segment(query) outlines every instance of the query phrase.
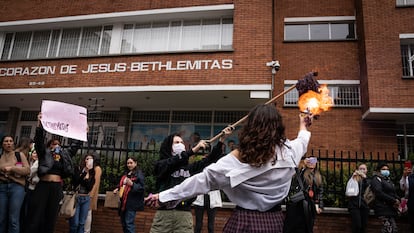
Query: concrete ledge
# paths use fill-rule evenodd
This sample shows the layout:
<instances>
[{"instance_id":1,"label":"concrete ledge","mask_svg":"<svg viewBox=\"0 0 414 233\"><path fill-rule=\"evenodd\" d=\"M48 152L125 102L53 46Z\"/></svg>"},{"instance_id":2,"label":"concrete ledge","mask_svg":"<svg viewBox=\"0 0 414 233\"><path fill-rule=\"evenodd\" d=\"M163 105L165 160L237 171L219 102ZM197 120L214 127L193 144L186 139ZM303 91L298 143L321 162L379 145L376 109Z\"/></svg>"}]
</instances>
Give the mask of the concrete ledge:
<instances>
[{"instance_id":1,"label":"concrete ledge","mask_svg":"<svg viewBox=\"0 0 414 233\"><path fill-rule=\"evenodd\" d=\"M321 213L324 214L349 214L348 210L347 208L329 207L325 207L323 212ZM220 208L227 209L233 209L237 206L234 203L230 202L223 202L223 206ZM98 199L101 200L105 200L105 194L99 194ZM286 211L286 206L284 205L282 205L282 210L285 211ZM370 210L370 215L374 215L374 211L372 210Z\"/></svg>"}]
</instances>

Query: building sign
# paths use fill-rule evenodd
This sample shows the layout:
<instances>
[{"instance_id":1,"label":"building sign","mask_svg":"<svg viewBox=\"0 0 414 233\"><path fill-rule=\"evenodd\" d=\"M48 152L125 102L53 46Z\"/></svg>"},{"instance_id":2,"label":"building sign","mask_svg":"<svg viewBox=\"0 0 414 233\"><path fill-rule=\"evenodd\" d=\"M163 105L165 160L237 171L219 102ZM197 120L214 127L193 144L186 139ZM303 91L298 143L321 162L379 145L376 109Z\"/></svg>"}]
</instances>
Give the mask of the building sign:
<instances>
[{"instance_id":1,"label":"building sign","mask_svg":"<svg viewBox=\"0 0 414 233\"><path fill-rule=\"evenodd\" d=\"M63 75L70 74L88 74L103 73L126 72L141 72L164 71L174 71L197 70L224 70L233 68L233 63L232 59L223 59L221 60L193 60L169 61L142 61L126 63L125 62L113 63L96 63L89 64L85 67L79 67L78 65L70 64L66 64L58 66L32 66L10 67L0 67L0 77L28 76L54 75L59 74Z\"/></svg>"}]
</instances>

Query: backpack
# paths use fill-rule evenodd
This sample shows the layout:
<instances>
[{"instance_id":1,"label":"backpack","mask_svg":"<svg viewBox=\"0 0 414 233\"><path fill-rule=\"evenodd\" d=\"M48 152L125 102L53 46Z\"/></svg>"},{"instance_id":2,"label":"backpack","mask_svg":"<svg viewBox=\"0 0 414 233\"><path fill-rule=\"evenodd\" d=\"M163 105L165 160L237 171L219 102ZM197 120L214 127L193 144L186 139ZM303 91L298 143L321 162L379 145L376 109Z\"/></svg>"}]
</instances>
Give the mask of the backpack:
<instances>
[{"instance_id":1,"label":"backpack","mask_svg":"<svg viewBox=\"0 0 414 233\"><path fill-rule=\"evenodd\" d=\"M363 197L365 201L370 208L372 208L374 207L375 199L375 194L372 189L371 184L369 184L365 191L363 195ZM381 178L377 176L374 177L381 182L382 182Z\"/></svg>"},{"instance_id":2,"label":"backpack","mask_svg":"<svg viewBox=\"0 0 414 233\"><path fill-rule=\"evenodd\" d=\"M368 185L368 186L365 191L363 195L363 197L368 206L371 208L374 206L375 200L375 195L373 191L372 190L371 185Z\"/></svg>"}]
</instances>

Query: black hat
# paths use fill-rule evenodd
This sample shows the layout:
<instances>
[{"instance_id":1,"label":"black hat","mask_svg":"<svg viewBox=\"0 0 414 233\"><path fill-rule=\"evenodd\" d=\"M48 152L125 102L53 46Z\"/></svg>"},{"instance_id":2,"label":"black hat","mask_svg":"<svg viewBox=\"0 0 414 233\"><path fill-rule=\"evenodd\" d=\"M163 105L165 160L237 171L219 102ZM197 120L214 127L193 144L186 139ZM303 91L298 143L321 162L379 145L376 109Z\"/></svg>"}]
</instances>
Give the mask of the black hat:
<instances>
[{"instance_id":1,"label":"black hat","mask_svg":"<svg viewBox=\"0 0 414 233\"><path fill-rule=\"evenodd\" d=\"M380 161L377 166L377 171L380 171L382 167L387 166L388 168L388 164L386 162L382 161Z\"/></svg>"}]
</instances>

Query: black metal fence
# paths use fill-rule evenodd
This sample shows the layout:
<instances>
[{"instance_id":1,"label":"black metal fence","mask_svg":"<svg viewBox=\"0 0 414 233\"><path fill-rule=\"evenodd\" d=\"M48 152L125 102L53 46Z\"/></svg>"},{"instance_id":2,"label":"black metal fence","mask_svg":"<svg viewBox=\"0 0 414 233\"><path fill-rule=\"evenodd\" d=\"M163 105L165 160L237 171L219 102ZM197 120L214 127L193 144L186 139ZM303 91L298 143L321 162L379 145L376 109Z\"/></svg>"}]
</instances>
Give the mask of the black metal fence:
<instances>
[{"instance_id":1,"label":"black metal fence","mask_svg":"<svg viewBox=\"0 0 414 233\"><path fill-rule=\"evenodd\" d=\"M318 166L321 173L324 178L324 200L326 206L335 207L346 207L347 201L345 194L346 183L359 164L364 163L368 166L368 176L371 176L376 169L379 162L386 162L390 168L391 178L399 195L402 196L402 192L399 187L399 181L402 175L405 161L399 159L399 156L393 153L369 152L370 153L360 152L329 151L313 150L308 154L319 158Z\"/></svg>"},{"instance_id":2,"label":"black metal fence","mask_svg":"<svg viewBox=\"0 0 414 233\"><path fill-rule=\"evenodd\" d=\"M403 170L405 161L399 159L398 155L378 152L371 152L367 153L361 152L355 152L311 150L306 156L314 156L318 158L318 167L324 179L324 198L325 206L334 207L346 207L347 201L345 195L346 182L359 164L363 163L367 164L368 170L368 175L371 176L376 167L379 162L385 162L389 164L392 179L399 194L402 194L399 188L399 183ZM102 147L90 146L82 148L79 155L83 155L92 151L97 153L100 157L100 161L103 172L101 179L100 193L114 189L126 168L126 158L132 156L138 159L139 165L145 175L146 193L155 192L155 177L153 173L153 164L158 158L158 151L150 150L138 150L131 148L124 148L122 144L117 148L113 147Z\"/></svg>"}]
</instances>

